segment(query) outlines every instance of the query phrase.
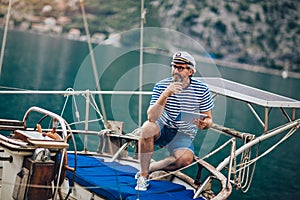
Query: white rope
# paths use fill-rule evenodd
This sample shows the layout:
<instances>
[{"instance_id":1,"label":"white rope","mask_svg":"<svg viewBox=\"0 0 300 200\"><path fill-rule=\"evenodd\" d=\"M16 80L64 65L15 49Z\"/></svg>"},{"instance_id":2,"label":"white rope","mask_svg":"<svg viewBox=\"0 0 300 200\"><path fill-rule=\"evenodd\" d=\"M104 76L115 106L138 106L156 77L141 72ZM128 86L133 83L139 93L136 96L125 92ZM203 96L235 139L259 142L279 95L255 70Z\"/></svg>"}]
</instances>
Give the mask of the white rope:
<instances>
[{"instance_id":1,"label":"white rope","mask_svg":"<svg viewBox=\"0 0 300 200\"><path fill-rule=\"evenodd\" d=\"M87 121L76 121L78 122L74 122L69 124L70 126L79 124L83 124ZM88 120L89 123L94 122L103 121L100 119L96 119L92 120Z\"/></svg>"},{"instance_id":2,"label":"white rope","mask_svg":"<svg viewBox=\"0 0 300 200\"><path fill-rule=\"evenodd\" d=\"M154 179L154 180L163 178L176 173L188 168L194 165L199 163L200 161L197 160L188 165L178 169L174 171L169 172L163 175L159 176L155 178ZM201 159L202 160L206 159L213 155L219 151L227 145L232 142L233 139L231 139L227 141L222 145Z\"/></svg>"},{"instance_id":3,"label":"white rope","mask_svg":"<svg viewBox=\"0 0 300 200\"><path fill-rule=\"evenodd\" d=\"M60 116L63 116L66 106L67 103L69 98L69 95L66 95L66 99L63 106ZM73 89L71 88L69 88L65 91L73 91Z\"/></svg>"},{"instance_id":4,"label":"white rope","mask_svg":"<svg viewBox=\"0 0 300 200\"><path fill-rule=\"evenodd\" d=\"M105 127L105 123L103 115L102 115L100 110L97 104L93 95L91 95L92 102L90 102L91 105L98 114L99 114L100 118L104 125Z\"/></svg>"},{"instance_id":5,"label":"white rope","mask_svg":"<svg viewBox=\"0 0 300 200\"><path fill-rule=\"evenodd\" d=\"M102 123L103 121L104 127L106 127L103 115L101 113L100 109L99 109L95 100L93 96L92 95L91 93L90 95L88 94L84 95L83 95L85 99L89 98L86 96L89 95L89 96L91 100L89 101L89 105L95 110L100 117L101 118L97 121L100 121L101 119Z\"/></svg>"},{"instance_id":6,"label":"white rope","mask_svg":"<svg viewBox=\"0 0 300 200\"><path fill-rule=\"evenodd\" d=\"M291 136L297 129L298 128L292 128L283 138L267 150L259 156L258 156L255 158L246 162L246 166L248 166L254 163L259 159L265 156L272 151L279 145ZM242 168L238 169L240 170L236 170L238 171L242 170Z\"/></svg>"},{"instance_id":7,"label":"white rope","mask_svg":"<svg viewBox=\"0 0 300 200\"><path fill-rule=\"evenodd\" d=\"M226 146L230 143L231 143L233 139L231 139L227 141L222 145L220 146L216 149L202 158L203 160L208 158L215 154Z\"/></svg>"},{"instance_id":8,"label":"white rope","mask_svg":"<svg viewBox=\"0 0 300 200\"><path fill-rule=\"evenodd\" d=\"M244 183L244 185L248 182L249 172L249 167L244 167L246 162L251 159L252 148L249 148L242 152L241 156L241 160L239 165L236 166L243 166L243 170L239 171L236 171L236 173L239 172L238 179L236 179L237 186L240 188L243 188L242 184ZM247 136L244 140L244 144L248 143L247 142ZM245 176L247 177L245 182Z\"/></svg>"},{"instance_id":9,"label":"white rope","mask_svg":"<svg viewBox=\"0 0 300 200\"><path fill-rule=\"evenodd\" d=\"M73 94L72 98L75 109L75 116L78 122L79 120L80 122L80 113L79 113L77 104L75 96Z\"/></svg>"},{"instance_id":10,"label":"white rope","mask_svg":"<svg viewBox=\"0 0 300 200\"><path fill-rule=\"evenodd\" d=\"M160 179L176 173L188 168L194 165L199 163L200 161L197 160L188 165L178 169L174 171L171 171L163 175L153 178L153 180ZM213 155L219 151L227 145L232 142L232 139L229 140L219 147L210 153L206 155L206 156L202 158L202 160L206 159Z\"/></svg>"},{"instance_id":11,"label":"white rope","mask_svg":"<svg viewBox=\"0 0 300 200\"><path fill-rule=\"evenodd\" d=\"M258 155L258 150L256 156L252 161L249 157L249 161L245 162L240 165L239 164L240 168L235 172L240 172L243 170L247 169L247 175L246 182L242 187L241 185L241 190L245 193L248 191L251 185L253 179L254 173L256 166L257 160L265 156L275 149L278 146L292 135L297 129L298 128L294 127L280 140L263 153L259 156ZM252 164L254 165L252 171L250 178L249 177L249 168ZM239 182L242 183L243 181ZM248 182L249 180L249 184Z\"/></svg>"},{"instance_id":12,"label":"white rope","mask_svg":"<svg viewBox=\"0 0 300 200\"><path fill-rule=\"evenodd\" d=\"M279 145L291 136L297 129L298 128L294 127L279 141L259 156L255 155L257 156L253 159L243 163L236 166L237 168L240 167L239 169L235 171L235 173L239 172L242 170L246 170L246 184L245 184L241 187L243 192L247 192L249 189L251 185L253 178L257 160L263 157L269 153L273 150ZM190 167L200 162L198 161L197 160L192 163L186 166L179 169L154 178L154 180L163 178L181 171ZM203 157L202 161L203 160L211 156L223 148L229 143L232 141L230 140L228 140L228 141L204 157ZM256 164L255 165L252 171L250 178L249 177L249 168L252 164ZM250 151L249 148L247 153L251 152ZM244 156L246 157L244 158L249 157L250 160L250 156ZM246 189L243 188L247 187L246 188Z\"/></svg>"}]
</instances>

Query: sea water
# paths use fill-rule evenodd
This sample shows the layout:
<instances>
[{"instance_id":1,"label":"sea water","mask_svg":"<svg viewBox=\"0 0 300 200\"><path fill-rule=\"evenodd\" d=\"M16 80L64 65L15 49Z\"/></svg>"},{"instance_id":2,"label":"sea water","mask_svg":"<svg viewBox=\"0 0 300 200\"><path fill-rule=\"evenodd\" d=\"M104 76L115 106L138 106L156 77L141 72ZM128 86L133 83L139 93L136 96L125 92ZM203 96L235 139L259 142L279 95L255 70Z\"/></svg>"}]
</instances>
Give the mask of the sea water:
<instances>
[{"instance_id":1,"label":"sea water","mask_svg":"<svg viewBox=\"0 0 300 200\"><path fill-rule=\"evenodd\" d=\"M75 87L82 89L96 90L96 86L89 88L80 88L85 86L85 80L95 80L91 69L81 70L83 63L88 62L88 45L84 42L69 40L65 38L18 31L9 31L0 81L0 86L19 89L36 90L64 90ZM233 195L228 199L300 199L300 174L299 170L300 162L298 155L300 148L300 130L269 154L258 161L251 188L246 194L233 190ZM291 78L284 79L278 76L219 66L218 67L221 77L296 99L300 100L299 86L300 80ZM102 71L99 78L102 90L137 90L138 74L136 70L139 62L139 54L136 50L122 55L109 62L109 67ZM38 96L34 95L0 95L0 118L22 119L25 111L31 106L39 106L60 114L64 101L61 97L53 97L49 95ZM108 95L103 97L106 107L106 113L109 119L125 121L126 130L130 131L138 127L138 96L130 95L118 97ZM226 104L226 118L224 122L227 126L255 134L261 133L261 127L246 105L242 104L235 105L231 99ZM169 76L170 69L165 68L164 73L153 68L150 73L144 74L144 78L149 79L142 89L151 91L154 83L150 77L153 73L157 77ZM165 56L157 57L150 54L145 54L144 62L148 65L155 64L169 65L170 58ZM195 147L197 154L201 154L204 136L209 132L199 131L195 141ZM101 65L101 60L114 53L114 48L110 47L102 53L96 55L97 64ZM144 96L143 101L143 120L146 120L146 111L150 96ZM272 110L270 114L281 117L280 111ZM73 118L72 110L67 110L67 118ZM195 169L184 172L195 176ZM225 138L219 137L216 142L221 142ZM223 113L213 113L218 116ZM296 117L300 117L298 112Z\"/></svg>"}]
</instances>

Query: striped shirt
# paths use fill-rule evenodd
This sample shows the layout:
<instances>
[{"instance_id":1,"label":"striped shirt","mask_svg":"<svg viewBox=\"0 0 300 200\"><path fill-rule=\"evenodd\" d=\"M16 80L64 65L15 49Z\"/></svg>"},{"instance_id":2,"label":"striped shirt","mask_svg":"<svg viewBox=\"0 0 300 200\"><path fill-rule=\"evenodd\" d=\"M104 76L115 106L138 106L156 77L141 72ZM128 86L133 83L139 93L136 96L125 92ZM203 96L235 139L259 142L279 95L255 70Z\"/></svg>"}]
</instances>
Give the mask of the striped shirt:
<instances>
[{"instance_id":1,"label":"striped shirt","mask_svg":"<svg viewBox=\"0 0 300 200\"><path fill-rule=\"evenodd\" d=\"M186 134L194 138L198 130L195 124L189 122L181 121L176 120L177 116L179 115L180 111L195 112L195 113L204 112L208 111L212 109L214 105L209 89L204 83L191 77L189 86L180 93L174 94L168 97L164 110L162 114L158 120L163 124L169 126L170 128L174 128L178 129L178 132L181 133ZM163 92L169 85L172 81L172 76L156 83L153 89L153 93L151 98L150 105L156 104L155 103Z\"/></svg>"}]
</instances>

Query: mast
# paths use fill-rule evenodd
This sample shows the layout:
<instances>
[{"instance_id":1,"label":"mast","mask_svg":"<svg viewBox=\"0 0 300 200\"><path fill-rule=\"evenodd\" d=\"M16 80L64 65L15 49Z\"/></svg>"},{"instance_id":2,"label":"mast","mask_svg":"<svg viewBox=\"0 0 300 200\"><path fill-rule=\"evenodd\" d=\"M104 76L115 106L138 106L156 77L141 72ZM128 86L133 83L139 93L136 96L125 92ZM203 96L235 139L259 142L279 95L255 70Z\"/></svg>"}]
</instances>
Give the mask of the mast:
<instances>
[{"instance_id":1,"label":"mast","mask_svg":"<svg viewBox=\"0 0 300 200\"><path fill-rule=\"evenodd\" d=\"M138 126L140 127L142 124L142 94L143 88L142 90L143 84L143 51L144 29L143 31L144 27L146 11L144 8L144 0L141 0L141 12L140 29L140 56L139 73L139 92L140 90L139 99L139 106L138 110L139 114L138 115Z\"/></svg>"},{"instance_id":2,"label":"mast","mask_svg":"<svg viewBox=\"0 0 300 200\"><path fill-rule=\"evenodd\" d=\"M1 77L2 70L2 66L3 62L4 54L6 43L7 34L8 30L9 21L10 17L10 13L12 4L12 0L9 0L8 10L6 18L5 28L3 38L1 51L0 60L0 75Z\"/></svg>"}]
</instances>

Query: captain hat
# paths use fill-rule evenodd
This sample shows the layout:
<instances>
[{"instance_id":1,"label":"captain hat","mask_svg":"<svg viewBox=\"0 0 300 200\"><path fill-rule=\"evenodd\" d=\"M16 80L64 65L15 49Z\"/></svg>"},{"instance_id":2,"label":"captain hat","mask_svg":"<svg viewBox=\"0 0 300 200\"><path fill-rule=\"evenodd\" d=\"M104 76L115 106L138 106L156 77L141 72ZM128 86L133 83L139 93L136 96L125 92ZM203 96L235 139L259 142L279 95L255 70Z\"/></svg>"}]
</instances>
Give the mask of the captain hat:
<instances>
[{"instance_id":1,"label":"captain hat","mask_svg":"<svg viewBox=\"0 0 300 200\"><path fill-rule=\"evenodd\" d=\"M194 57L190 55L190 54L185 51L180 51L176 52L173 56L171 65L172 64L175 63L188 64L193 70L195 74L196 71L196 63Z\"/></svg>"}]
</instances>

